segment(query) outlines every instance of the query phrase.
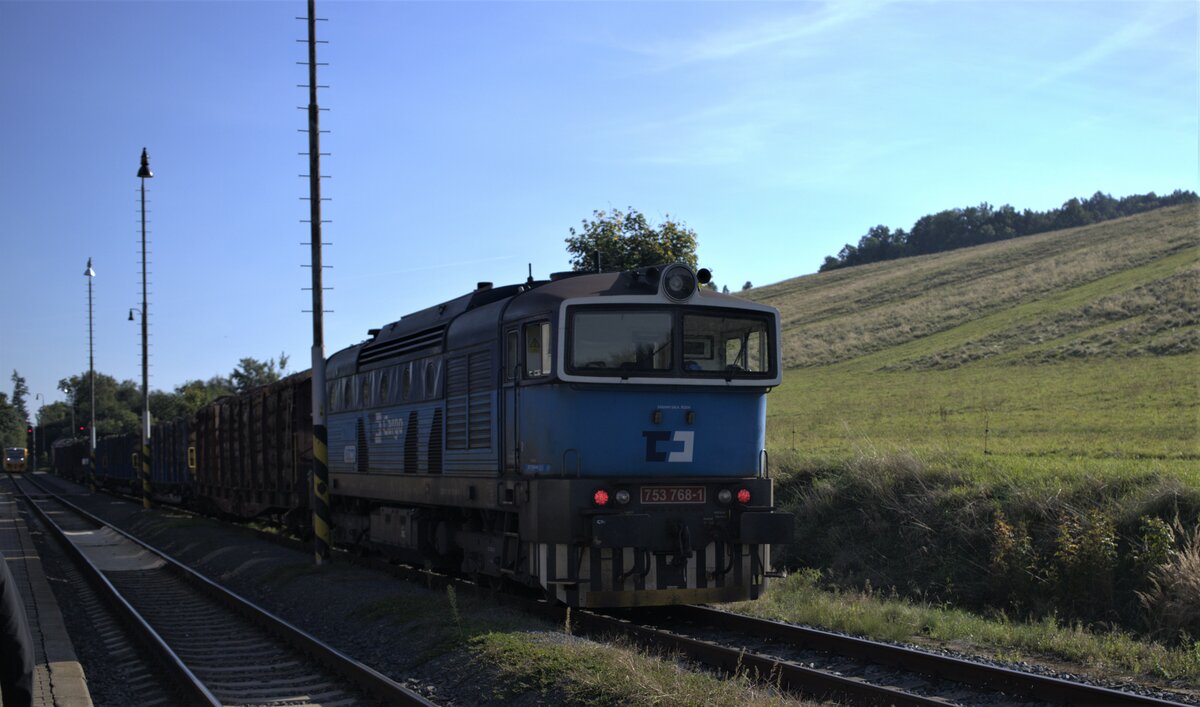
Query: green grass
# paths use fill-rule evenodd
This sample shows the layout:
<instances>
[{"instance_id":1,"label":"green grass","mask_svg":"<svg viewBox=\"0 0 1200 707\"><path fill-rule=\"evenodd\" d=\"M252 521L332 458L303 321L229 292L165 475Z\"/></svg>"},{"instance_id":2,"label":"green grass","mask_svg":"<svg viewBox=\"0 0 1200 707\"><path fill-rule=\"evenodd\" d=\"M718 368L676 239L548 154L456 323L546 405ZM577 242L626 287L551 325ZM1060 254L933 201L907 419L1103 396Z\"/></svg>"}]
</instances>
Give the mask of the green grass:
<instances>
[{"instance_id":1,"label":"green grass","mask_svg":"<svg viewBox=\"0 0 1200 707\"><path fill-rule=\"evenodd\" d=\"M563 704L592 705L763 705L784 703L784 699L768 688L757 687L749 675L741 674L724 680L705 673L692 671L675 660L664 660L621 645L602 645L575 639L563 633L484 633L471 638L470 649L477 660L498 670L507 688L491 697L499 701L510 701L532 691L545 700Z\"/></svg>"},{"instance_id":2,"label":"green grass","mask_svg":"<svg viewBox=\"0 0 1200 707\"><path fill-rule=\"evenodd\" d=\"M780 704L788 701L768 687L759 686L747 673L724 679L696 670L674 657L663 658L617 642L598 643L571 637L569 627L548 625L496 606L493 602L459 594L450 587L443 595L428 597L390 597L362 606L357 615L376 621L384 621L407 633L420 649L411 664L415 668L428 661L450 656L466 675L475 675L478 686L491 685L491 693L474 696L480 701L593 705L744 705Z\"/></svg>"},{"instance_id":3,"label":"green grass","mask_svg":"<svg viewBox=\"0 0 1200 707\"><path fill-rule=\"evenodd\" d=\"M1099 468L1095 460L1145 460L1149 464L1132 466L1177 472L1191 483L1200 483L1195 460L1200 458L1200 355L1069 361L1039 366L981 363L940 370L878 371L850 362L833 366L788 370L783 384L768 399L768 448L795 449L809 456L848 458L865 450L894 451L907 450L925 454L949 452L983 461L985 449L994 462L1003 459L1018 468L1029 468L1029 459L1079 460L1078 469Z\"/></svg>"},{"instance_id":4,"label":"green grass","mask_svg":"<svg viewBox=\"0 0 1200 707\"><path fill-rule=\"evenodd\" d=\"M1060 657L1144 674L1196 676L1195 623L1160 625L1148 618L1139 595L1181 553L1200 516L1200 205L1191 204L1100 224L949 252L806 276L750 291L747 297L778 307L783 321L784 383L769 396L767 438L780 504L797 515L798 540L775 553L789 567L821 567L824 584L843 592L825 600L790 583L760 606L806 606L816 624L848 628L852 620L835 606L861 613L859 630L985 642L1007 651L1047 651ZM1122 631L1092 637L1054 624L1056 615L1168 637L1176 648L1139 644ZM1147 523L1178 524L1168 547L1146 561ZM1200 602L1200 575L1192 571L1163 606ZM979 624L941 607L952 602L959 607L1034 621ZM854 594L865 586L887 587L905 600Z\"/></svg>"},{"instance_id":5,"label":"green grass","mask_svg":"<svg viewBox=\"0 0 1200 707\"><path fill-rule=\"evenodd\" d=\"M912 453L928 457L952 453L971 467L1028 469L1032 459L1053 458L1092 474L1098 460L1133 460L1123 470L1160 470L1195 485L1200 452L1200 205L1185 205L1092 226L933 255L803 277L752 291L749 296L778 307L783 315L785 361L792 366L768 403L768 448L794 449L814 459L846 460L865 453Z\"/></svg>"}]
</instances>

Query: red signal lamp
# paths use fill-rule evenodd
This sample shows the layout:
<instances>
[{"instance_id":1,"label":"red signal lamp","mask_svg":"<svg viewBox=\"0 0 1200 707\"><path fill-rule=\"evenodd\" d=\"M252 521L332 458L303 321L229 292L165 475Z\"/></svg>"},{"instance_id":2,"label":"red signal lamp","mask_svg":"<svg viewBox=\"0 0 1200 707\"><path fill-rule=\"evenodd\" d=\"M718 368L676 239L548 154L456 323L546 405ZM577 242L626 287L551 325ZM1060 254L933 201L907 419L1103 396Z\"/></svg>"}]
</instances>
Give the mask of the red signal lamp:
<instances>
[{"instance_id":1,"label":"red signal lamp","mask_svg":"<svg viewBox=\"0 0 1200 707\"><path fill-rule=\"evenodd\" d=\"M744 488L738 490L736 496L739 503L744 505L749 503L751 500L751 494L749 490Z\"/></svg>"},{"instance_id":2,"label":"red signal lamp","mask_svg":"<svg viewBox=\"0 0 1200 707\"><path fill-rule=\"evenodd\" d=\"M605 489L597 489L593 495L593 501L596 506L604 507L610 502L610 495Z\"/></svg>"}]
</instances>

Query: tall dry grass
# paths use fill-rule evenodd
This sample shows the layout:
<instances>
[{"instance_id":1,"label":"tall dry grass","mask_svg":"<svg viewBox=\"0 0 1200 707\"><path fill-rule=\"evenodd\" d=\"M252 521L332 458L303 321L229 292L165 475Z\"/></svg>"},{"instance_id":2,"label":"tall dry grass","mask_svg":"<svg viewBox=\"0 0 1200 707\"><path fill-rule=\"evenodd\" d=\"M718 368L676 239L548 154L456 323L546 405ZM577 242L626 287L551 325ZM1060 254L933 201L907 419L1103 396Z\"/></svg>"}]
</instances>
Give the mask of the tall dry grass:
<instances>
[{"instance_id":1,"label":"tall dry grass","mask_svg":"<svg viewBox=\"0 0 1200 707\"><path fill-rule=\"evenodd\" d=\"M1088 301L1080 306L1060 309L1029 317L1008 327L987 331L962 343L885 366L882 370L945 369L1029 348L1028 352L1016 361L1022 363L1052 361L1057 359L1102 355L1174 355L1200 350L1200 335L1197 331L1200 319L1200 262L1172 274L1121 292Z\"/></svg>"},{"instance_id":2,"label":"tall dry grass","mask_svg":"<svg viewBox=\"0 0 1200 707\"><path fill-rule=\"evenodd\" d=\"M793 568L819 568L829 583L844 587L877 587L915 599L1004 612L1009 616L1048 617L1113 625L1178 639L1194 630L1200 615L1200 542L1179 545L1180 532L1165 538L1161 530L1171 518L1191 536L1200 525L1200 491L1153 473L1119 478L1086 476L1031 484L1028 479L1001 473L977 474L959 470L951 457L926 459L912 454L865 453L823 469L790 454L778 454L777 502L797 517L796 542L775 548L776 559Z\"/></svg>"},{"instance_id":3,"label":"tall dry grass","mask_svg":"<svg viewBox=\"0 0 1200 707\"><path fill-rule=\"evenodd\" d=\"M1168 561L1154 568L1149 575L1150 588L1137 593L1146 614L1147 624L1153 628L1156 635L1171 640L1200 639L1200 527L1196 527L1185 538L1182 547L1176 552L1172 552Z\"/></svg>"}]
</instances>

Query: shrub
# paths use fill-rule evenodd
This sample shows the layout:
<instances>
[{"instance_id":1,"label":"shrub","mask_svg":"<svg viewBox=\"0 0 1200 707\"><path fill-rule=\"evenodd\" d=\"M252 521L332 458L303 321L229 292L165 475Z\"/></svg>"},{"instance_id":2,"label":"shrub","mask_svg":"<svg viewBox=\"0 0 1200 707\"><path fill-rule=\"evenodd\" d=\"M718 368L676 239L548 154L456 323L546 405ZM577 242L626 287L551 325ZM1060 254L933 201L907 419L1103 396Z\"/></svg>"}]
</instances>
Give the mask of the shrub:
<instances>
[{"instance_id":1,"label":"shrub","mask_svg":"<svg viewBox=\"0 0 1200 707\"><path fill-rule=\"evenodd\" d=\"M1088 616L1105 616L1114 610L1114 573L1118 557L1115 526L1109 516L1096 508L1083 515L1065 511L1060 518L1057 542L1052 570L1060 605L1067 608L1074 614Z\"/></svg>"},{"instance_id":2,"label":"shrub","mask_svg":"<svg viewBox=\"0 0 1200 707\"><path fill-rule=\"evenodd\" d=\"M993 598L999 605L1006 605L1019 609L1023 604L1028 605L1035 594L1035 585L1039 584L1037 572L1037 559L1027 526L1024 522L1010 523L1002 511L997 511L993 526L993 539L991 559L989 568L991 579L990 586Z\"/></svg>"}]
</instances>

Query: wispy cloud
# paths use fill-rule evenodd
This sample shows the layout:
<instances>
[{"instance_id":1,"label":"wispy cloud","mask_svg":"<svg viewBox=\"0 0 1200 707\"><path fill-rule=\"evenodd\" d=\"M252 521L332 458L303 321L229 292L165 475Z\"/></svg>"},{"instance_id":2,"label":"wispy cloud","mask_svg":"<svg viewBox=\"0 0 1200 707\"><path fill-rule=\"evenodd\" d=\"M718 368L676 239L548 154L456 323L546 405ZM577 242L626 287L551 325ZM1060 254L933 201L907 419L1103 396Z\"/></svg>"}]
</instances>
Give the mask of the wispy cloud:
<instances>
[{"instance_id":1,"label":"wispy cloud","mask_svg":"<svg viewBox=\"0 0 1200 707\"><path fill-rule=\"evenodd\" d=\"M872 15L892 0L845 0L822 3L813 11L780 18L758 19L740 26L682 39L675 39L637 48L642 52L658 58L663 62L661 68L673 68L697 63L726 60L744 55L796 44L804 40L820 37Z\"/></svg>"},{"instance_id":2,"label":"wispy cloud","mask_svg":"<svg viewBox=\"0 0 1200 707\"><path fill-rule=\"evenodd\" d=\"M1092 67L1125 50L1143 44L1149 39L1180 19L1179 13L1169 12L1172 8L1170 2L1147 6L1147 11L1135 21L1104 37L1086 49L1052 66L1031 84L1029 88L1035 88L1054 83L1066 77L1085 72Z\"/></svg>"}]
</instances>

